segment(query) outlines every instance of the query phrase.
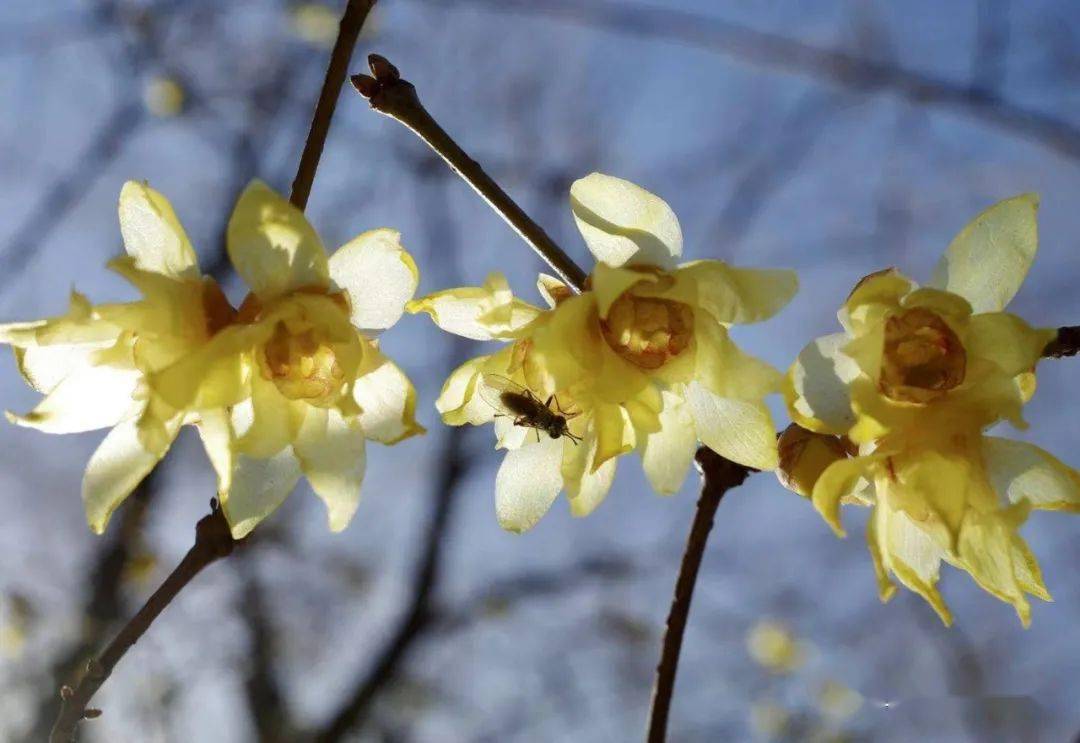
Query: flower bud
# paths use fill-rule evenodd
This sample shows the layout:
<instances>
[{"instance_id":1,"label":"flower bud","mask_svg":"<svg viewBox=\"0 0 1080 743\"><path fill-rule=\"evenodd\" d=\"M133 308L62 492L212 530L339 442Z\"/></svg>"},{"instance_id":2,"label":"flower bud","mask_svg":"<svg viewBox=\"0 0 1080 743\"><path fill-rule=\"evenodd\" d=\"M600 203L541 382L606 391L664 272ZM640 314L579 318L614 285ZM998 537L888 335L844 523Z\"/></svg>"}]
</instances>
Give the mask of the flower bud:
<instances>
[{"instance_id":1,"label":"flower bud","mask_svg":"<svg viewBox=\"0 0 1080 743\"><path fill-rule=\"evenodd\" d=\"M842 440L836 436L814 433L793 423L780 436L778 441L779 457L779 466L776 471L780 483L786 488L805 497L810 497L816 482L827 467L833 463L847 457L850 453Z\"/></svg>"}]
</instances>

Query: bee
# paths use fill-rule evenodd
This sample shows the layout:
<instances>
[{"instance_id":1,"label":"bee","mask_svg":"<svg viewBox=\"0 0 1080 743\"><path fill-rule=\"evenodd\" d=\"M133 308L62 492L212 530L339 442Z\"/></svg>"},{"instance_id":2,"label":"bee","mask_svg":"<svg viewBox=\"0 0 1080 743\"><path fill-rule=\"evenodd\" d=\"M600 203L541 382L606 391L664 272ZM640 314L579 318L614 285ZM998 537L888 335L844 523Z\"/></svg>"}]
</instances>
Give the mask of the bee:
<instances>
[{"instance_id":1,"label":"bee","mask_svg":"<svg viewBox=\"0 0 1080 743\"><path fill-rule=\"evenodd\" d=\"M536 429L537 441L540 437L540 431L545 431L553 440L564 436L568 438L576 445L582 439L569 432L568 421L579 415L581 411L573 412L563 411L554 394L543 401L530 390L505 377L492 374L484 374L479 389L481 397L498 411L496 417L504 416L513 418L514 425ZM554 408L550 407L554 401Z\"/></svg>"}]
</instances>

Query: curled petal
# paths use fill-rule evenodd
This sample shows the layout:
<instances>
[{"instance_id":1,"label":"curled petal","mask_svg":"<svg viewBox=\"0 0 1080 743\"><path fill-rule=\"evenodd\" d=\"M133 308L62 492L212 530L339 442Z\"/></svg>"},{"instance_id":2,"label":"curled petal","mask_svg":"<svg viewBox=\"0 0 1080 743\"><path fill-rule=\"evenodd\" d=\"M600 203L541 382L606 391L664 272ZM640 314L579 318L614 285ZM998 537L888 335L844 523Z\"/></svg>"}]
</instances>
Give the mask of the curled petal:
<instances>
[{"instance_id":1,"label":"curled petal","mask_svg":"<svg viewBox=\"0 0 1080 743\"><path fill-rule=\"evenodd\" d=\"M1005 496L1014 504L1026 500L1035 508L1049 510L1059 510L1080 512L1080 472L1068 466L1041 448L1025 442L995 437L983 437L983 458L992 484L997 492Z\"/></svg>"},{"instance_id":2,"label":"curled petal","mask_svg":"<svg viewBox=\"0 0 1080 743\"><path fill-rule=\"evenodd\" d=\"M289 291L304 287L327 288L329 280L327 257L320 239L301 211L277 194L263 182L256 180L250 183L240 198L230 218L227 229L227 250L233 266L256 295L264 301L273 299Z\"/></svg>"},{"instance_id":3,"label":"curled petal","mask_svg":"<svg viewBox=\"0 0 1080 743\"><path fill-rule=\"evenodd\" d=\"M840 506L843 501L857 492L869 481L873 480L872 469L882 458L870 455L836 460L823 471L814 485L811 496L815 508L839 537L847 536L840 521Z\"/></svg>"},{"instance_id":4,"label":"curled petal","mask_svg":"<svg viewBox=\"0 0 1080 743\"><path fill-rule=\"evenodd\" d=\"M144 183L129 180L122 188L119 200L119 222L125 248L140 269L179 279L196 279L200 275L196 254L169 201L161 194Z\"/></svg>"},{"instance_id":5,"label":"curled petal","mask_svg":"<svg viewBox=\"0 0 1080 743\"><path fill-rule=\"evenodd\" d=\"M342 531L351 520L359 503L365 467L365 432L358 420L344 418L337 410L312 408L308 412L300 429L294 448L302 469L315 493L326 504L330 531Z\"/></svg>"},{"instance_id":6,"label":"curled petal","mask_svg":"<svg viewBox=\"0 0 1080 743\"><path fill-rule=\"evenodd\" d=\"M603 263L598 263L591 275L592 290L596 298L597 307L600 318L606 319L611 305L631 287L642 282L656 283L659 279L656 274L609 266Z\"/></svg>"},{"instance_id":7,"label":"curled petal","mask_svg":"<svg viewBox=\"0 0 1080 743\"><path fill-rule=\"evenodd\" d=\"M572 183L570 194L571 207L575 221L589 249L597 261L616 267L629 264L671 267L682 252L682 234L678 219L666 202L644 189L628 181L599 173L593 173Z\"/></svg>"},{"instance_id":8,"label":"curled petal","mask_svg":"<svg viewBox=\"0 0 1080 743\"><path fill-rule=\"evenodd\" d=\"M539 442L508 451L498 471L496 479L496 515L501 527L511 532L522 533L532 528L549 509L563 486L561 467L563 452L563 441L543 436Z\"/></svg>"},{"instance_id":9,"label":"curled petal","mask_svg":"<svg viewBox=\"0 0 1080 743\"><path fill-rule=\"evenodd\" d=\"M1028 193L1004 200L983 211L954 238L935 269L930 285L961 295L969 301L976 313L995 312L1003 309L1019 289L1034 259L1038 243L1037 214L1039 199L1036 194Z\"/></svg>"},{"instance_id":10,"label":"curled petal","mask_svg":"<svg viewBox=\"0 0 1080 743\"><path fill-rule=\"evenodd\" d=\"M578 444L574 444L570 439L564 439L561 472L573 516L578 517L586 516L593 512L605 498L610 490L616 472L617 458L609 459L594 471L589 471L588 462L595 460L597 440L593 431L589 430Z\"/></svg>"},{"instance_id":11,"label":"curled petal","mask_svg":"<svg viewBox=\"0 0 1080 743\"><path fill-rule=\"evenodd\" d=\"M852 410L849 385L859 374L858 365L842 351L849 340L845 334L837 333L816 339L802 350L788 372L785 385L785 397L791 419L804 428L820 433L844 434L855 423L855 416Z\"/></svg>"},{"instance_id":12,"label":"curled petal","mask_svg":"<svg viewBox=\"0 0 1080 743\"><path fill-rule=\"evenodd\" d=\"M113 426L132 415L138 403L133 399L140 377L136 369L90 364L70 373L30 412L24 415L7 413L8 420L14 424L35 428L47 433L77 433Z\"/></svg>"},{"instance_id":13,"label":"curled petal","mask_svg":"<svg viewBox=\"0 0 1080 743\"><path fill-rule=\"evenodd\" d=\"M362 410L358 418L365 437L386 444L393 444L410 437L424 432L424 428L415 421L416 391L409 379L402 370L369 343L364 352L364 365L353 387L353 398Z\"/></svg>"},{"instance_id":14,"label":"curled petal","mask_svg":"<svg viewBox=\"0 0 1080 743\"><path fill-rule=\"evenodd\" d=\"M732 461L759 470L772 470L777 466L778 460L775 427L767 407L760 401L739 400L719 397L697 382L693 382L686 388L686 399L693 417L698 436L702 443Z\"/></svg>"},{"instance_id":15,"label":"curled petal","mask_svg":"<svg viewBox=\"0 0 1080 743\"><path fill-rule=\"evenodd\" d=\"M420 277L414 259L401 247L399 231L385 228L365 232L338 249L329 259L329 274L335 284L347 292L350 300L351 320L356 327L369 330L381 330L391 327L403 314L406 304L414 295Z\"/></svg>"},{"instance_id":16,"label":"curled petal","mask_svg":"<svg viewBox=\"0 0 1080 743\"><path fill-rule=\"evenodd\" d=\"M507 339L534 320L541 313L538 308L513 297L505 278L501 273L491 273L482 287L463 287L438 292L408 303L405 308L411 313L426 312L440 328L450 333L475 340Z\"/></svg>"}]
</instances>

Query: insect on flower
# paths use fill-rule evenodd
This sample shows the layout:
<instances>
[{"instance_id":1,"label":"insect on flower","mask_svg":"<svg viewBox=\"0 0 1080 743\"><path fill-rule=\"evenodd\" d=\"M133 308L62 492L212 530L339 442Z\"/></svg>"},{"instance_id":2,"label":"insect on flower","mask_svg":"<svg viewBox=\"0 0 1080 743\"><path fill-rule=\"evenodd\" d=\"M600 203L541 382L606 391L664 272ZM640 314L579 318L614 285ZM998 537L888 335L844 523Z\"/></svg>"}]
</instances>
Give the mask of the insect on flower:
<instances>
[{"instance_id":1,"label":"insect on flower","mask_svg":"<svg viewBox=\"0 0 1080 743\"><path fill-rule=\"evenodd\" d=\"M541 430L546 431L553 440L564 436L568 438L576 445L582 438L569 432L568 421L579 415L581 411L571 412L563 410L553 393L544 402L530 390L503 376L492 374L484 374L479 389L481 397L498 411L496 417L506 416L514 418L514 425L536 429L537 441ZM553 401L556 407L551 407Z\"/></svg>"}]
</instances>

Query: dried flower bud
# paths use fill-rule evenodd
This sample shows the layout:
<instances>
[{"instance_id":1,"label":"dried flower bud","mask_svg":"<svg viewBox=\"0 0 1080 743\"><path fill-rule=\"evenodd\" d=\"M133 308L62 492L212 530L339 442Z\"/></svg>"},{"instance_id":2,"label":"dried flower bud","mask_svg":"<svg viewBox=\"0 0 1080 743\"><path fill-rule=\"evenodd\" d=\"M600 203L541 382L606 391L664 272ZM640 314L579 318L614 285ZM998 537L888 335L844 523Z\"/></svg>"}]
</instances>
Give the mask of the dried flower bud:
<instances>
[{"instance_id":1,"label":"dried flower bud","mask_svg":"<svg viewBox=\"0 0 1080 743\"><path fill-rule=\"evenodd\" d=\"M361 74L354 74L350 79L353 86L361 96L367 99L372 98L378 91L380 86L377 80L369 75Z\"/></svg>"},{"instance_id":2,"label":"dried flower bud","mask_svg":"<svg viewBox=\"0 0 1080 743\"><path fill-rule=\"evenodd\" d=\"M369 66L375 78L381 82L397 82L400 78L400 74L397 68L384 57L377 54L370 54L368 57Z\"/></svg>"},{"instance_id":3,"label":"dried flower bud","mask_svg":"<svg viewBox=\"0 0 1080 743\"><path fill-rule=\"evenodd\" d=\"M839 437L811 432L793 423L781 435L778 442L779 456L779 466L776 471L778 479L785 488L805 497L810 497L817 480L827 467L833 463L849 456L849 452Z\"/></svg>"}]
</instances>

